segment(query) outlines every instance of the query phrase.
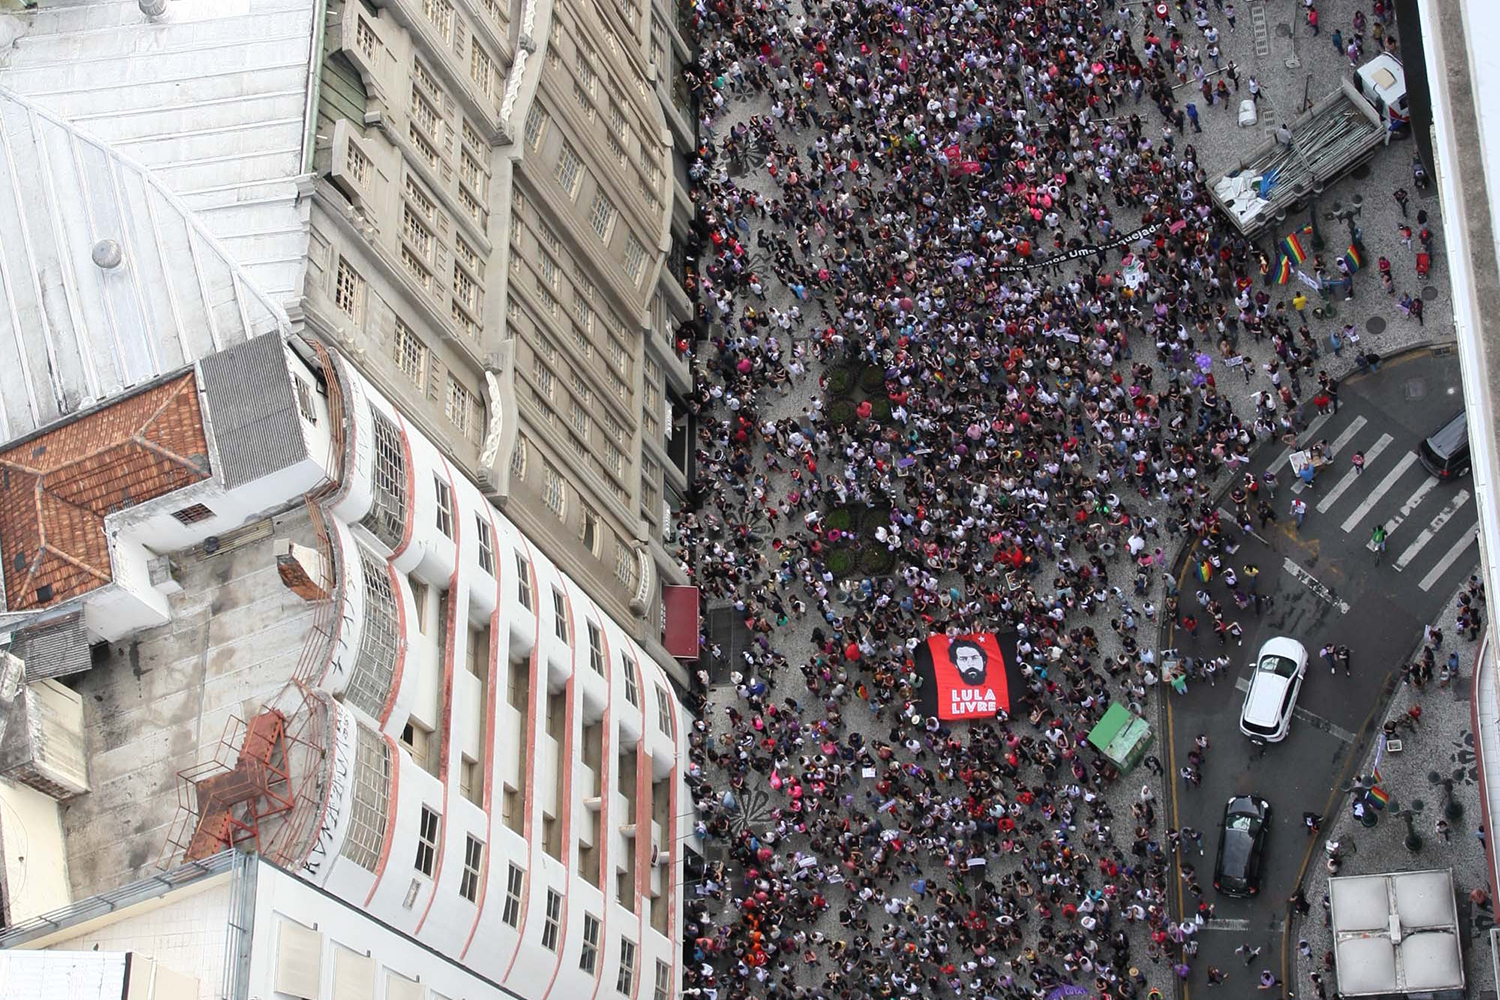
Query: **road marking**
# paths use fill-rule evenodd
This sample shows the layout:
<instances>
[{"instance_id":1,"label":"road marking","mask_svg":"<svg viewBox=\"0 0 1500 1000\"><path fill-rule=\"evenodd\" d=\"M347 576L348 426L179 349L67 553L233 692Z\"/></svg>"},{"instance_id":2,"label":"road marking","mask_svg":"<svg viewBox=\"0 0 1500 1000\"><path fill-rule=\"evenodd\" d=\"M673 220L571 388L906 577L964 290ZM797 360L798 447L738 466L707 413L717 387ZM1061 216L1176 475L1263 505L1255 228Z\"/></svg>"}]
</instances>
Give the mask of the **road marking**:
<instances>
[{"instance_id":1,"label":"road marking","mask_svg":"<svg viewBox=\"0 0 1500 1000\"><path fill-rule=\"evenodd\" d=\"M1463 506L1469 499L1470 495L1466 489L1461 489L1422 531L1413 542L1400 556L1395 563L1395 569L1399 571L1404 569Z\"/></svg>"},{"instance_id":2,"label":"road marking","mask_svg":"<svg viewBox=\"0 0 1500 1000\"><path fill-rule=\"evenodd\" d=\"M1465 533L1448 551L1420 582L1420 589L1427 591L1443 576L1476 539L1478 534L1478 525L1476 521Z\"/></svg>"},{"instance_id":3,"label":"road marking","mask_svg":"<svg viewBox=\"0 0 1500 1000\"><path fill-rule=\"evenodd\" d=\"M1301 436L1310 436L1320 429L1322 425L1331 418L1331 414L1321 414L1313 419ZM1271 472L1275 472L1283 465L1287 463L1293 450L1300 450L1289 447L1279 454L1267 469Z\"/></svg>"},{"instance_id":4,"label":"road marking","mask_svg":"<svg viewBox=\"0 0 1500 1000\"><path fill-rule=\"evenodd\" d=\"M1293 716L1307 724L1328 733L1346 744L1353 744L1357 738L1356 734L1336 725L1330 721L1299 706L1293 709ZM1249 692L1249 681L1243 677L1236 679L1236 688L1242 693ZM1311 663L1308 669L1313 669ZM1322 663L1321 659L1316 662Z\"/></svg>"},{"instance_id":5,"label":"road marking","mask_svg":"<svg viewBox=\"0 0 1500 1000\"><path fill-rule=\"evenodd\" d=\"M1199 926L1199 931L1224 931L1245 932L1251 929L1251 921L1247 919L1227 918L1212 918L1204 920Z\"/></svg>"},{"instance_id":6,"label":"road marking","mask_svg":"<svg viewBox=\"0 0 1500 1000\"><path fill-rule=\"evenodd\" d=\"M1408 452L1397 464L1343 523L1342 530L1347 534L1358 524L1411 466L1417 459L1416 452Z\"/></svg>"},{"instance_id":7,"label":"road marking","mask_svg":"<svg viewBox=\"0 0 1500 1000\"><path fill-rule=\"evenodd\" d=\"M1356 416L1331 444L1328 454L1330 458L1336 456L1339 451L1344 448L1358 431L1363 428L1367 421L1363 416ZM1301 493L1306 487L1306 483L1300 478L1289 487L1295 493Z\"/></svg>"},{"instance_id":8,"label":"road marking","mask_svg":"<svg viewBox=\"0 0 1500 1000\"><path fill-rule=\"evenodd\" d=\"M1386 523L1387 533L1389 535L1406 520L1425 498L1440 482L1436 477L1428 477L1404 504L1396 516ZM1373 542L1367 542L1366 548L1371 551L1375 551Z\"/></svg>"},{"instance_id":9,"label":"road marking","mask_svg":"<svg viewBox=\"0 0 1500 1000\"><path fill-rule=\"evenodd\" d=\"M1294 560L1289 557L1284 557L1284 568L1287 572L1310 590L1321 600L1334 607L1342 614L1347 614L1350 609L1350 605L1337 597L1334 593Z\"/></svg>"},{"instance_id":10,"label":"road marking","mask_svg":"<svg viewBox=\"0 0 1500 1000\"><path fill-rule=\"evenodd\" d=\"M1351 467L1333 488L1317 505L1316 510L1320 513L1325 513L1361 474L1357 468ZM1389 434L1382 434L1375 444L1370 448L1364 457L1367 463L1374 461L1393 440Z\"/></svg>"}]
</instances>

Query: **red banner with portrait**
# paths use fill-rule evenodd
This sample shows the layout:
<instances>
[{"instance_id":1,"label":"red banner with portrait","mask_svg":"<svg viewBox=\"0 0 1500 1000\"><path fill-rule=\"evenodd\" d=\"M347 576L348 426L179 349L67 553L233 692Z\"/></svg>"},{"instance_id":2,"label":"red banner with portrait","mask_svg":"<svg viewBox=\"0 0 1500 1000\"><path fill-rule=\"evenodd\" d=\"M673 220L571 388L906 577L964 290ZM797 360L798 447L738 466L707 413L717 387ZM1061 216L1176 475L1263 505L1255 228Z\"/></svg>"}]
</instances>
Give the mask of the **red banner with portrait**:
<instances>
[{"instance_id":1,"label":"red banner with portrait","mask_svg":"<svg viewBox=\"0 0 1500 1000\"><path fill-rule=\"evenodd\" d=\"M1011 715L1024 692L1024 681L1016 657L1017 640L1014 633L999 634L986 632L949 636L941 634L931 636L917 648L915 655L916 668L922 678L921 701L924 714L946 721L963 721L993 718L1001 710Z\"/></svg>"}]
</instances>

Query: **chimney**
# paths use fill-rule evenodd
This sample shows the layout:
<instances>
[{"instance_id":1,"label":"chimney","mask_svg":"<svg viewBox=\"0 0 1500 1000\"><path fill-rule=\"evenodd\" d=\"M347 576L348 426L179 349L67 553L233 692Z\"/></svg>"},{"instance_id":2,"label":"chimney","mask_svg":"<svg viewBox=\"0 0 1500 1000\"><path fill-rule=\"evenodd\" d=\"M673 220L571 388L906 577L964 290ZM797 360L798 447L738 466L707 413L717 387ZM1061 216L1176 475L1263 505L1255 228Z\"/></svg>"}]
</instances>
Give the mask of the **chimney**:
<instances>
[{"instance_id":1,"label":"chimney","mask_svg":"<svg viewBox=\"0 0 1500 1000\"><path fill-rule=\"evenodd\" d=\"M278 540L276 547L276 560L278 572L285 586L304 600L309 602L329 599L329 586L332 582L330 568L326 559L318 550L293 543L289 540Z\"/></svg>"}]
</instances>

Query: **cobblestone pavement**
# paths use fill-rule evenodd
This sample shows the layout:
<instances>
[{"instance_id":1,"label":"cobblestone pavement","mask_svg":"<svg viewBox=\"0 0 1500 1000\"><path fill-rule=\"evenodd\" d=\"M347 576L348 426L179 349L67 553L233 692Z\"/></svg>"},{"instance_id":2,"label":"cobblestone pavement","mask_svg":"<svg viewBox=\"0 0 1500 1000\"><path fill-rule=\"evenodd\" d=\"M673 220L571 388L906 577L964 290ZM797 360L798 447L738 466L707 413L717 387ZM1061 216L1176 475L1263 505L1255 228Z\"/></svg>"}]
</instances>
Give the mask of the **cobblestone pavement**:
<instances>
[{"instance_id":1,"label":"cobblestone pavement","mask_svg":"<svg viewBox=\"0 0 1500 1000\"><path fill-rule=\"evenodd\" d=\"M1365 169L1329 188L1322 210L1356 204L1371 263L1356 279L1357 299L1334 303L1333 315L1309 320L1318 342L1351 321L1363 333L1363 346L1388 356L1410 345L1450 337L1451 323L1441 259L1424 283L1414 278L1414 254L1400 243L1396 229L1401 210L1389 193L1399 186L1412 192L1410 211L1427 208L1437 229L1436 194L1422 195L1411 185L1409 141L1381 153ZM1349 60L1335 57L1326 32L1350 21L1356 6L1351 0L1322 2L1323 39L1313 38L1299 18L1293 26L1291 0L1241 4L1234 32L1221 12L1209 10L1227 56L1238 63L1241 80L1256 75L1265 89L1259 128L1240 130L1228 109L1201 109L1202 135L1188 134L1210 176L1228 166L1279 121L1294 117L1305 92L1315 100L1333 89ZM798 832L788 797L772 788L769 775L761 774L762 787L746 786L736 795L735 828L750 830L782 860L766 862L805 873L805 885L829 896L831 904L817 921L801 925L816 943L819 932L833 943L850 935L839 923L842 871L829 848ZM810 693L798 668L815 654L814 626L829 627L814 614L792 618L759 640L787 657L790 665L767 677L766 702L816 705L823 693ZM1102 856L1101 837L1123 849L1130 843L1131 809L1139 800L1143 783L1161 799L1160 781L1144 769L1113 783L1103 795L1114 822L1091 831L1083 824L1056 832L1086 854ZM932 886L964 883L953 879L956 854L916 856L907 847L886 890L901 911L932 915ZM881 708L859 698L847 698L840 707L846 727L903 751L902 761L943 773L938 752L901 750L905 736L890 707ZM756 414L759 420L797 418L828 403L823 367L808 353L806 375L792 380L786 393L763 392ZM725 709L746 707L730 671L744 671L745 663L727 658L710 666L705 713L711 740L728 737ZM1215 360L1218 383L1242 413L1252 392L1270 388L1262 367L1274 357L1268 344L1242 338L1240 348L1254 366L1248 381ZM827 949L814 949L820 964L803 963L795 947L758 971L765 979L751 981L754 995L779 995L777 965L785 962L791 981L808 988L820 982L832 966ZM797 299L782 283L771 278L757 310L802 308L803 320L786 333L803 345L823 321L824 302ZM1171 989L1173 947L1162 960L1149 957L1144 923L1128 924L1131 963L1141 969L1136 984ZM730 97L712 124L712 134L722 139L733 125L769 112L770 100L748 89ZM1409 319L1381 289L1372 261L1383 255L1393 260L1397 291L1420 294L1426 302L1425 327ZM700 895L722 925L737 919L750 874L731 869L721 901ZM1112 606L1087 617L1069 616L1068 626L1093 624L1099 638L1098 660L1112 658L1123 649L1108 620L1119 612ZM882 800L874 779L864 778L838 802L838 809L874 811ZM772 198L780 191L758 162L753 169L733 175L734 183ZM1017 871L1020 858L988 855L985 873L996 882ZM711 962L730 983L751 972L733 956L722 954ZM764 485L769 495L783 496L796 486L784 473L774 473ZM1343 222L1323 220L1331 255L1342 249ZM1325 357L1319 364L1338 376L1353 365L1351 354ZM1130 231L1138 224L1138 212L1116 210L1116 232ZM704 773L718 794L728 787L726 773L712 765ZM1138 108L1152 136L1161 120L1148 100ZM1136 12L1130 28L1139 45L1145 18L1140 4L1128 4ZM718 378L704 355L699 362L699 383L711 384ZM1134 505L1139 514L1165 517L1154 499ZM741 235L761 265L766 263L753 231ZM1289 302L1296 287L1271 288L1276 302ZM859 607L841 592L835 606L847 615ZM1146 600L1162 603L1163 580L1157 577ZM1025 946L1037 947L1036 920L1026 925ZM794 136L799 147L811 143L817 132L807 128ZM724 857L722 841L709 840L709 860ZM789 8L788 18L817 12L810 6ZM1155 693L1138 707L1153 719ZM943 585L964 587L960 575L948 573ZM1155 357L1150 344L1136 346L1138 357ZM897 983L893 989L909 992L923 984ZM710 335L723 335L724 328L715 324ZM1184 34L1198 35L1189 21Z\"/></svg>"}]
</instances>

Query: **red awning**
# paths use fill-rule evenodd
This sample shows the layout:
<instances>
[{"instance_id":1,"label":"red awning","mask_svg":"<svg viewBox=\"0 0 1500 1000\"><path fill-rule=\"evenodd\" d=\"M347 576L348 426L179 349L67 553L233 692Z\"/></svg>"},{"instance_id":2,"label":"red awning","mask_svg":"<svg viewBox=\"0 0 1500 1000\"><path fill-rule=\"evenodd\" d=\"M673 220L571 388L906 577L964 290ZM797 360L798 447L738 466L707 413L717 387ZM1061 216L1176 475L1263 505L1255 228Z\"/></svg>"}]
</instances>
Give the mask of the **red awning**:
<instances>
[{"instance_id":1,"label":"red awning","mask_svg":"<svg viewBox=\"0 0 1500 1000\"><path fill-rule=\"evenodd\" d=\"M679 659L696 660L699 654L700 617L699 588L691 586L663 586L663 605L665 621L663 643L670 654Z\"/></svg>"}]
</instances>

